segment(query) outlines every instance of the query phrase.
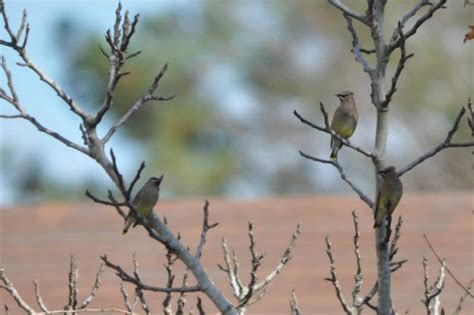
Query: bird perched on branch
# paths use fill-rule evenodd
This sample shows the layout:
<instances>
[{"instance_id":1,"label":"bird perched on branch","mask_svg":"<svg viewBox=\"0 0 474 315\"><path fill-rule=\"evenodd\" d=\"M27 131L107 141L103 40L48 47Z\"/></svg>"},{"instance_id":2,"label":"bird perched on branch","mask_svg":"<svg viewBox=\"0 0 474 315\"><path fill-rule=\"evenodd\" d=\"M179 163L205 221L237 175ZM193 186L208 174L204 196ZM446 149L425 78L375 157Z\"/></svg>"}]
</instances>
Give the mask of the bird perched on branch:
<instances>
[{"instance_id":1,"label":"bird perched on branch","mask_svg":"<svg viewBox=\"0 0 474 315\"><path fill-rule=\"evenodd\" d=\"M152 212L153 208L157 202L159 197L159 193L160 185L163 179L163 175L159 177L151 177L140 190L136 195L132 203L135 209L142 217L146 217ZM123 230L123 234L126 234L131 226L135 227L138 223L136 216L131 210L127 216L125 222Z\"/></svg>"},{"instance_id":2,"label":"bird perched on branch","mask_svg":"<svg viewBox=\"0 0 474 315\"><path fill-rule=\"evenodd\" d=\"M337 134L342 137L346 139L350 138L354 132L356 128L358 120L358 112L357 110L353 92L349 91L345 91L336 95L341 101L340 106L336 110L333 117L330 128ZM337 160L337 154L339 150L342 146L342 141L333 136L331 140L331 146L332 150L330 158L333 160Z\"/></svg>"},{"instance_id":3,"label":"bird perched on branch","mask_svg":"<svg viewBox=\"0 0 474 315\"><path fill-rule=\"evenodd\" d=\"M402 183L394 166L390 166L381 170L378 172L382 177L382 182L379 190L377 194L376 203L376 207L374 215L374 228L380 227L384 221L386 217L390 216L393 212L397 206L402 196L403 192L403 188Z\"/></svg>"}]
</instances>

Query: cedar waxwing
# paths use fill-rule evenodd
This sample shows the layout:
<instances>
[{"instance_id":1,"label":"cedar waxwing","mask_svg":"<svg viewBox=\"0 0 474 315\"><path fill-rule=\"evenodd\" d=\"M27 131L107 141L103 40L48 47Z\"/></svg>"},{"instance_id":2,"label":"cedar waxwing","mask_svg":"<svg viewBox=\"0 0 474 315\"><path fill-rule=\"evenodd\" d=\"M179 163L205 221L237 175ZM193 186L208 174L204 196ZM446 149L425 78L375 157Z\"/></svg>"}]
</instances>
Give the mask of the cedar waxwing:
<instances>
[{"instance_id":1,"label":"cedar waxwing","mask_svg":"<svg viewBox=\"0 0 474 315\"><path fill-rule=\"evenodd\" d=\"M333 131L337 134L346 139L350 138L354 132L356 128L358 120L358 113L355 102L353 92L349 91L345 91L335 95L340 99L341 103L340 106L336 109L330 126ZM332 136L331 142L331 146L332 150L330 158L333 160L337 159L337 154L339 150L342 146L342 142L338 139Z\"/></svg>"},{"instance_id":2,"label":"cedar waxwing","mask_svg":"<svg viewBox=\"0 0 474 315\"><path fill-rule=\"evenodd\" d=\"M374 215L375 222L374 224L374 228L380 227L384 221L386 217L391 215L397 206L402 196L403 190L402 183L396 171L395 167L391 166L386 168L379 171L379 173L382 177L382 182L376 198L376 207Z\"/></svg>"},{"instance_id":3,"label":"cedar waxwing","mask_svg":"<svg viewBox=\"0 0 474 315\"><path fill-rule=\"evenodd\" d=\"M160 177L151 177L140 190L136 195L133 201L133 205L138 213L143 217L147 217L152 211L159 198L159 193L160 185L163 179L163 175ZM138 223L137 219L134 214L130 211L126 218L124 227L123 234L126 234L129 229L133 224L134 228Z\"/></svg>"}]
</instances>

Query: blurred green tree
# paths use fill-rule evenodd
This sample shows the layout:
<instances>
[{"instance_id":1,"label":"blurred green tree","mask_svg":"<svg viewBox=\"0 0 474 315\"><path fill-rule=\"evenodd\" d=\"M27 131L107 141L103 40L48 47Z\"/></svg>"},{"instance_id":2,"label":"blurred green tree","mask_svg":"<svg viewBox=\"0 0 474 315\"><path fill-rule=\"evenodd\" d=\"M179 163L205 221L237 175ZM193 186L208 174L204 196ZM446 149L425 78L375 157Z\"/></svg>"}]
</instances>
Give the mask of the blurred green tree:
<instances>
[{"instance_id":1,"label":"blurred green tree","mask_svg":"<svg viewBox=\"0 0 474 315\"><path fill-rule=\"evenodd\" d=\"M339 191L347 188L340 185L333 171L307 163L297 157L298 146L313 147L315 154L329 155L329 138L313 137L290 115L294 108L301 108L320 120L317 103L322 100L332 112L337 102L334 93L349 89L355 91L361 114L360 127L352 139L362 146L372 148L374 108L370 105L366 78L352 58L348 36L340 17L325 1L203 1L161 9L157 2L156 11L142 12L143 22L132 46L144 52L127 66L130 73L119 85L110 118L110 124L128 108L145 89L162 64L169 62L170 68L159 90L162 96L177 95L173 101L146 106L125 127L127 136L144 148L145 156L137 157L137 161L146 160L151 171L168 174L167 187L173 195L215 194L228 196ZM439 15L440 23L431 23L421 31L426 33L409 43L408 51L416 51L415 62L409 65L402 77L394 104L396 131L390 136L389 155L394 164L403 164L407 156L414 157L440 141L459 107L474 89L471 71L465 66L473 62L472 45L463 47L462 38L471 13L460 5L453 3ZM103 45L102 30L92 33L82 32L80 21L64 18L58 21L57 43L66 51L68 66L65 70L72 89L89 104L100 104L104 96L107 61L100 53L97 45ZM405 186L410 189L466 189L473 186L472 178L464 171L470 164L470 156L446 152L421 168L414 176L407 176ZM411 7L410 1L389 2L389 23L396 25L396 19ZM360 165L355 161L347 168L369 190L369 182L364 183L364 176L370 169L370 165ZM347 1L355 9L364 4L357 1ZM351 152L342 152L342 163L347 157Z\"/></svg>"}]
</instances>

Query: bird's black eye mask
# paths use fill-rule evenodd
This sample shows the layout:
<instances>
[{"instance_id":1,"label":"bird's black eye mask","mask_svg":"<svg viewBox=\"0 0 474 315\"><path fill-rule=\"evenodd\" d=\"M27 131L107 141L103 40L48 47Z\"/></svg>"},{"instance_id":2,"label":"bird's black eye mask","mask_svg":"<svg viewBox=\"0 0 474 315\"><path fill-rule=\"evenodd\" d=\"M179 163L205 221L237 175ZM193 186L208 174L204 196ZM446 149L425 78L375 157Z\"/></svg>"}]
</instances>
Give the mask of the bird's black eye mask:
<instances>
[{"instance_id":1,"label":"bird's black eye mask","mask_svg":"<svg viewBox=\"0 0 474 315\"><path fill-rule=\"evenodd\" d=\"M163 179L164 175L159 176L161 177L152 177L152 180L155 185L158 186L160 185Z\"/></svg>"}]
</instances>

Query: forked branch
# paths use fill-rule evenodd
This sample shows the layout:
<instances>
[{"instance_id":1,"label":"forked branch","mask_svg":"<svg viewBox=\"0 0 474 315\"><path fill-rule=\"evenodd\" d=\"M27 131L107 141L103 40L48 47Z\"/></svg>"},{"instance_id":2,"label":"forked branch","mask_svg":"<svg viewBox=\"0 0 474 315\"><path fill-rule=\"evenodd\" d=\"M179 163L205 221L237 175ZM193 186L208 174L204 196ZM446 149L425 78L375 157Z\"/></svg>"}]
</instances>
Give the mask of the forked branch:
<instances>
[{"instance_id":1,"label":"forked branch","mask_svg":"<svg viewBox=\"0 0 474 315\"><path fill-rule=\"evenodd\" d=\"M374 297L378 290L377 281L373 286L369 292L365 296L361 296L361 290L363 281L362 262L360 250L360 230L358 218L354 210L352 212L352 216L354 227L354 237L353 242L356 265L356 271L354 277L354 286L352 290L352 302L348 302L344 296L337 274L336 261L332 245L328 235L326 238L326 252L328 256L330 264L330 277L325 279L326 280L332 283L333 286L340 304L346 314L351 315L359 314L365 305L375 310L378 308L371 304L370 300ZM408 260L394 261L394 257L398 251L397 243L400 238L401 234L402 219L399 216L394 235L390 243L390 259L391 271L392 273L400 269Z\"/></svg>"},{"instance_id":2,"label":"forked branch","mask_svg":"<svg viewBox=\"0 0 474 315\"><path fill-rule=\"evenodd\" d=\"M400 177L401 176L426 160L432 157L441 151L448 148L473 147L474 145L474 141L462 142L452 142L453 137L458 130L460 126L461 121L467 110L463 107L458 114L451 129L448 132L446 137L443 142L442 142L434 148L427 152L410 163L404 167L398 172ZM469 98L467 106L470 111L470 115L472 116L472 108L471 101Z\"/></svg>"},{"instance_id":3,"label":"forked branch","mask_svg":"<svg viewBox=\"0 0 474 315\"><path fill-rule=\"evenodd\" d=\"M249 249L251 256L251 264L250 279L248 284L244 285L239 274L239 265L235 251L230 252L225 239L222 240L222 245L224 256L225 267L219 264L218 267L227 274L234 295L238 302L238 307L240 314L245 313L246 307L259 301L266 294L268 287L288 263L292 258L292 253L301 232L301 223L298 224L289 245L285 250L278 264L271 273L266 276L262 281L258 282L258 270L261 265L264 255L258 254L256 248L256 242L254 234L254 225L250 221L248 228L248 233L250 242Z\"/></svg>"}]
</instances>

